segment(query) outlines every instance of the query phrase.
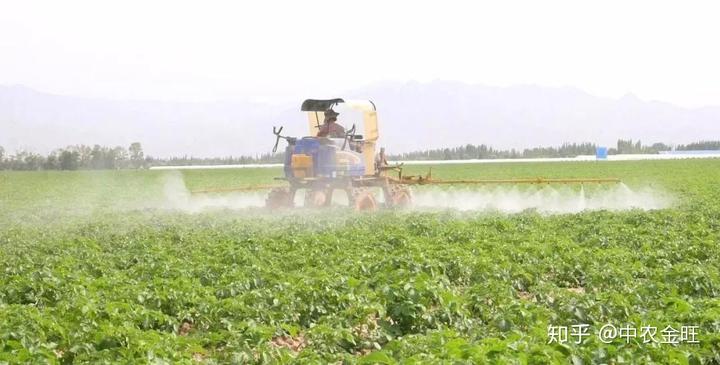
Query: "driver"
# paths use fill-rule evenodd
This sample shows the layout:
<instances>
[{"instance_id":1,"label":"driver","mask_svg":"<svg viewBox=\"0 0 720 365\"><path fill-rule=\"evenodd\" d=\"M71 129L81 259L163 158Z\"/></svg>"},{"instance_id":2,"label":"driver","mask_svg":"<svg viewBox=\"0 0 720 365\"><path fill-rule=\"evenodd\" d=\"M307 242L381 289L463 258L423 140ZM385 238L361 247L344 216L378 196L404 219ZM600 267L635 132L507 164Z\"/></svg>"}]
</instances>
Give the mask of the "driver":
<instances>
[{"instance_id":1,"label":"driver","mask_svg":"<svg viewBox=\"0 0 720 365\"><path fill-rule=\"evenodd\" d=\"M337 123L337 119L338 113L331 109L328 109L324 114L324 124L320 128L317 134L318 137L343 138L345 137L345 129L341 125Z\"/></svg>"}]
</instances>

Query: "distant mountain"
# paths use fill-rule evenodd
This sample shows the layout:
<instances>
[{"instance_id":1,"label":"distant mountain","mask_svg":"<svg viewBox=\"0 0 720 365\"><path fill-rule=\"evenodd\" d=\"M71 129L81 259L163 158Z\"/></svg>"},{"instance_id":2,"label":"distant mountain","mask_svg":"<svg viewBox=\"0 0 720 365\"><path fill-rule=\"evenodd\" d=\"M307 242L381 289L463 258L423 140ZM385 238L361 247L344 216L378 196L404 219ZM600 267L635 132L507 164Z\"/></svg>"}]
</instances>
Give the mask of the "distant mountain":
<instances>
[{"instance_id":1,"label":"distant mountain","mask_svg":"<svg viewBox=\"0 0 720 365\"><path fill-rule=\"evenodd\" d=\"M641 140L645 143L662 142L679 144L704 139L720 139L720 107L688 109L661 102L645 102L631 95L618 99L600 98L572 88L551 88L535 86L492 87L451 82L411 83L401 84L379 84L352 94L358 97L371 97L381 110L382 130L389 146L402 151L417 149L449 147L468 143L489 145L502 148L523 148L539 146L558 146L565 142L588 142L613 146L619 138Z\"/></svg>"},{"instance_id":2,"label":"distant mountain","mask_svg":"<svg viewBox=\"0 0 720 365\"><path fill-rule=\"evenodd\" d=\"M134 141L141 141L147 154L162 156L194 155L199 156L223 156L249 154L267 150L271 142L271 128L262 122L278 110L264 105L242 102L191 103L144 101L117 101L52 95L38 92L22 87L0 87L0 145L10 152L20 148L43 152L73 144L97 144L111 146L127 146Z\"/></svg>"},{"instance_id":3,"label":"distant mountain","mask_svg":"<svg viewBox=\"0 0 720 365\"><path fill-rule=\"evenodd\" d=\"M485 144L500 148L519 148L561 144L565 142L591 142L613 146L618 138L640 139L644 142L686 143L699 140L720 139L720 107L689 109L665 103L643 101L631 95L619 99L599 98L573 88L550 88L535 86L494 87L437 81L429 83L380 83L339 95L348 98L371 98L378 107L382 145L394 153L467 144ZM269 151L274 141L270 132L273 125L285 125L285 131L292 135L306 134L306 117L299 112L300 99L295 105L273 105L236 101L196 103L146 101L120 101L52 95L17 86L0 87L0 145L11 153L20 148L46 153L54 148L74 144L128 145L136 140L142 143L147 154L160 157L190 155L202 157L257 154ZM339 119L348 127L353 123L360 125L359 116L346 112Z\"/></svg>"}]
</instances>

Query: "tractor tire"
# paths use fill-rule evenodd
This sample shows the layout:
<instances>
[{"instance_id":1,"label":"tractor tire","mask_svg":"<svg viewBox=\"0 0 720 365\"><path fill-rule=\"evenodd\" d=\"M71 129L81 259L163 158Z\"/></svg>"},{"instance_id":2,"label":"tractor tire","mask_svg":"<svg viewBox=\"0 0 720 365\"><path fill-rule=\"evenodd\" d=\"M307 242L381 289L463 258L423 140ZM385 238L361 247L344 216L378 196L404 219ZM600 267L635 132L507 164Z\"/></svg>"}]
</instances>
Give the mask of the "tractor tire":
<instances>
[{"instance_id":1,"label":"tractor tire","mask_svg":"<svg viewBox=\"0 0 720 365\"><path fill-rule=\"evenodd\" d=\"M304 206L310 208L317 208L329 206L331 197L332 191L318 190L308 190L305 194Z\"/></svg>"},{"instance_id":2,"label":"tractor tire","mask_svg":"<svg viewBox=\"0 0 720 365\"><path fill-rule=\"evenodd\" d=\"M292 208L294 204L293 201L293 196L288 188L273 188L269 193L266 199L266 207L270 209L275 209Z\"/></svg>"},{"instance_id":3,"label":"tractor tire","mask_svg":"<svg viewBox=\"0 0 720 365\"><path fill-rule=\"evenodd\" d=\"M410 189L407 185L392 185L390 188L390 202L392 207L397 208L406 208L412 206L412 197Z\"/></svg>"},{"instance_id":4,"label":"tractor tire","mask_svg":"<svg viewBox=\"0 0 720 365\"><path fill-rule=\"evenodd\" d=\"M353 188L352 191L351 207L352 207L357 211L373 211L377 210L377 203L375 198L373 194L369 190L362 188Z\"/></svg>"}]
</instances>

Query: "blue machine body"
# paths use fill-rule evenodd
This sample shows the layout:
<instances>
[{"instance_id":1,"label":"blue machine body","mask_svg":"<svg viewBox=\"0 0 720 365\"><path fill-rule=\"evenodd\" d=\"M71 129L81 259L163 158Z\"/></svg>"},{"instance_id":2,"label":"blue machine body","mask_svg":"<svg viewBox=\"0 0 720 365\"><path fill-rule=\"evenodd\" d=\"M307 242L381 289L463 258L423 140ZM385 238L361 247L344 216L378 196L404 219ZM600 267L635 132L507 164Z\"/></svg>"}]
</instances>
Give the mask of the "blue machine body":
<instances>
[{"instance_id":1,"label":"blue machine body","mask_svg":"<svg viewBox=\"0 0 720 365\"><path fill-rule=\"evenodd\" d=\"M286 178L293 178L292 159L292 154L302 154L312 156L314 177L326 177L349 176L358 177L364 175L365 167L361 153L352 151L348 148L341 151L343 140L335 140L323 138L321 144L321 138L315 137L305 137L296 141L295 145L288 146L285 153L284 170Z\"/></svg>"}]
</instances>

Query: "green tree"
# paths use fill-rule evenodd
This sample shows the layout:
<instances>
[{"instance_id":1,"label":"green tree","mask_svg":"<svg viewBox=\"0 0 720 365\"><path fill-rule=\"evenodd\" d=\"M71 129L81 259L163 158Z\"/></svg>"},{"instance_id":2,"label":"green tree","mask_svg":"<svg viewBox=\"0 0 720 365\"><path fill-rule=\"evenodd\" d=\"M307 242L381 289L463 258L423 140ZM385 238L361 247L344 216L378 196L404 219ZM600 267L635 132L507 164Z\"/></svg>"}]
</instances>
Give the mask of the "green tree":
<instances>
[{"instance_id":1,"label":"green tree","mask_svg":"<svg viewBox=\"0 0 720 365\"><path fill-rule=\"evenodd\" d=\"M128 149L129 155L130 155L130 159L134 168L141 168L144 160L144 155L142 147L140 142L133 142Z\"/></svg>"},{"instance_id":2,"label":"green tree","mask_svg":"<svg viewBox=\"0 0 720 365\"><path fill-rule=\"evenodd\" d=\"M125 148L118 146L111 151L113 151L113 155L115 159L115 168L127 168L128 166L128 152Z\"/></svg>"},{"instance_id":3,"label":"green tree","mask_svg":"<svg viewBox=\"0 0 720 365\"><path fill-rule=\"evenodd\" d=\"M92 169L98 169L107 168L104 165L104 148L96 144L93 148L90 154L90 161Z\"/></svg>"},{"instance_id":4,"label":"green tree","mask_svg":"<svg viewBox=\"0 0 720 365\"><path fill-rule=\"evenodd\" d=\"M60 169L58 156L56 152L52 152L54 153L49 154L45 160L45 161L42 167L45 170L55 170Z\"/></svg>"},{"instance_id":5,"label":"green tree","mask_svg":"<svg viewBox=\"0 0 720 365\"><path fill-rule=\"evenodd\" d=\"M61 151L59 158L59 164L61 170L76 170L78 169L80 153L76 151L66 150Z\"/></svg>"},{"instance_id":6,"label":"green tree","mask_svg":"<svg viewBox=\"0 0 720 365\"><path fill-rule=\"evenodd\" d=\"M30 152L25 154L23 159L24 165L24 170L40 170L45 162L45 158L39 154Z\"/></svg>"}]
</instances>

